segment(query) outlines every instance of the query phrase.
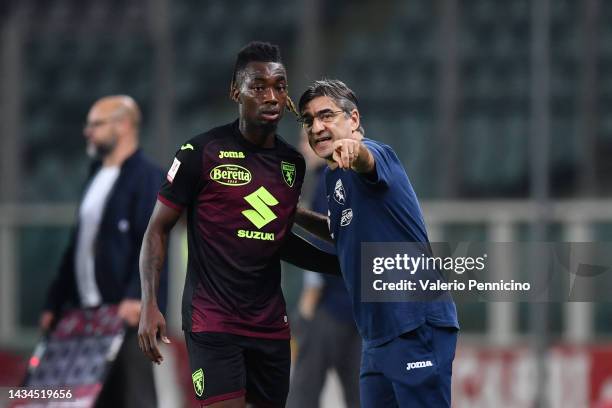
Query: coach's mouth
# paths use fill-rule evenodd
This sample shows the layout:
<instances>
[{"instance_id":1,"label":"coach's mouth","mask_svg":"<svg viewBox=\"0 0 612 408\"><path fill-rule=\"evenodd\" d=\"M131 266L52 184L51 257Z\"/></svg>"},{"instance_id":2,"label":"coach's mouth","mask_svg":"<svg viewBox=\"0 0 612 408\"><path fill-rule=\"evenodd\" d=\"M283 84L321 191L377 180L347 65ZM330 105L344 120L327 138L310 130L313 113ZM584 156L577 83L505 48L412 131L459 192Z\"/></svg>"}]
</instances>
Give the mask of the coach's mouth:
<instances>
[{"instance_id":1,"label":"coach's mouth","mask_svg":"<svg viewBox=\"0 0 612 408\"><path fill-rule=\"evenodd\" d=\"M332 143L332 139L331 135L325 135L314 139L314 142L312 146L316 153L320 155L326 155L329 150L331 149Z\"/></svg>"},{"instance_id":2,"label":"coach's mouth","mask_svg":"<svg viewBox=\"0 0 612 408\"><path fill-rule=\"evenodd\" d=\"M329 141L332 139L331 135L324 135L315 139L315 144L317 145L324 142Z\"/></svg>"}]
</instances>

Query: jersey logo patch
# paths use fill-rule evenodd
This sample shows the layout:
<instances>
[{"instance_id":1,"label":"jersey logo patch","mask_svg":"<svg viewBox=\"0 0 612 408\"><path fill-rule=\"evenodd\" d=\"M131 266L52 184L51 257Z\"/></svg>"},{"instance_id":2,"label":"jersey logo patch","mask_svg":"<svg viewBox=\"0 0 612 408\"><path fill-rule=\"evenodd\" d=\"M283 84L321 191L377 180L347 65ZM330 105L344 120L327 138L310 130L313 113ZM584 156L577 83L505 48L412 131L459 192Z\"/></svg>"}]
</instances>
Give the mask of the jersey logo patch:
<instances>
[{"instance_id":1,"label":"jersey logo patch","mask_svg":"<svg viewBox=\"0 0 612 408\"><path fill-rule=\"evenodd\" d=\"M424 368L433 366L433 363L429 360L424 360L426 361L408 362L406 366L406 370L409 371L413 369Z\"/></svg>"},{"instance_id":2,"label":"jersey logo patch","mask_svg":"<svg viewBox=\"0 0 612 408\"><path fill-rule=\"evenodd\" d=\"M204 374L202 369L201 368L192 373L192 379L194 387L195 392L198 397L202 397L202 396L204 392Z\"/></svg>"},{"instance_id":3,"label":"jersey logo patch","mask_svg":"<svg viewBox=\"0 0 612 408\"><path fill-rule=\"evenodd\" d=\"M341 205L345 205L345 198L346 196L344 188L341 179L338 179L335 185L333 197L336 202Z\"/></svg>"},{"instance_id":4,"label":"jersey logo patch","mask_svg":"<svg viewBox=\"0 0 612 408\"><path fill-rule=\"evenodd\" d=\"M243 198L251 205L252 209L245 210L241 212L256 228L260 229L267 224L277 218L276 214L270 209L270 206L274 206L279 203L273 195L262 186L260 188Z\"/></svg>"},{"instance_id":5,"label":"jersey logo patch","mask_svg":"<svg viewBox=\"0 0 612 408\"><path fill-rule=\"evenodd\" d=\"M210 178L217 183L228 186L240 186L248 184L252 178L251 172L247 169L239 165L225 164L223 165L219 165L213 168L210 172Z\"/></svg>"},{"instance_id":6,"label":"jersey logo patch","mask_svg":"<svg viewBox=\"0 0 612 408\"><path fill-rule=\"evenodd\" d=\"M194 148L192 144L187 143L187 144L182 145L180 148L181 151L186 150L194 150Z\"/></svg>"},{"instance_id":7,"label":"jersey logo patch","mask_svg":"<svg viewBox=\"0 0 612 408\"><path fill-rule=\"evenodd\" d=\"M239 159L245 158L245 156L244 152L240 151L219 151L219 156L217 156L221 159L226 158L241 158Z\"/></svg>"},{"instance_id":8,"label":"jersey logo patch","mask_svg":"<svg viewBox=\"0 0 612 408\"><path fill-rule=\"evenodd\" d=\"M344 226L348 226L352 220L353 216L353 212L350 208L342 211L341 216L340 225L344 227Z\"/></svg>"},{"instance_id":9,"label":"jersey logo patch","mask_svg":"<svg viewBox=\"0 0 612 408\"><path fill-rule=\"evenodd\" d=\"M175 157L173 163L171 166L167 174L167 180L171 183L172 183L181 164L181 162L176 158Z\"/></svg>"},{"instance_id":10,"label":"jersey logo patch","mask_svg":"<svg viewBox=\"0 0 612 408\"><path fill-rule=\"evenodd\" d=\"M295 179L296 172L296 168L295 164L282 161L281 164L281 171L283 178L285 182L289 187L293 187Z\"/></svg>"}]
</instances>

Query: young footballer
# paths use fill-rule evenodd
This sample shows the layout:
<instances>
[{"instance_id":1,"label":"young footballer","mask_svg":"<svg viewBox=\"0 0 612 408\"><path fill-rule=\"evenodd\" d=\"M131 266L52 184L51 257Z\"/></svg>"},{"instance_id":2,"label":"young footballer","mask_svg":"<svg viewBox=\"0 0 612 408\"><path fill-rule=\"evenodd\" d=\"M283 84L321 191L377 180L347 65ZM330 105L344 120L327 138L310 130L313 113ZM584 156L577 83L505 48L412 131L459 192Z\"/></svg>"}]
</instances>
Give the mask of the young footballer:
<instances>
[{"instance_id":1,"label":"young footballer","mask_svg":"<svg viewBox=\"0 0 612 408\"><path fill-rule=\"evenodd\" d=\"M339 273L337 258L316 250L290 233L305 172L304 158L275 133L286 106L295 111L287 93L287 76L278 47L267 43L253 42L238 53L231 85L231 97L238 105L239 117L236 121L210 130L185 142L177 152L161 190L143 242L140 262L143 302L139 334L140 347L151 360L160 363L162 358L156 343L157 334L166 342L165 321L156 304L155 291L161 266L165 257L168 234L182 213L187 212L188 248L188 268L183 296L182 323L189 355L195 395L208 407L245 407L247 401L257 407L284 407L288 391L290 366L289 325L280 283L280 258L288 260L306 269Z\"/></svg>"}]
</instances>

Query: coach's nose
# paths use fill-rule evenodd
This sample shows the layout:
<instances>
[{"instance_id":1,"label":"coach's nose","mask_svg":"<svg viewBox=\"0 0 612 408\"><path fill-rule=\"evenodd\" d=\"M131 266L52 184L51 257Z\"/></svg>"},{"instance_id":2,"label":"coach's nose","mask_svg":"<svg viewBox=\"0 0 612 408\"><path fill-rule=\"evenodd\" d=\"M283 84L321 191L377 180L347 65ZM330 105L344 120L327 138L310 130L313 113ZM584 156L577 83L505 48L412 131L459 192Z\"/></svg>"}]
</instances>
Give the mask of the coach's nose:
<instances>
[{"instance_id":1,"label":"coach's nose","mask_svg":"<svg viewBox=\"0 0 612 408\"><path fill-rule=\"evenodd\" d=\"M324 122L315 116L313 119L313 122L311 130L313 133L317 134L326 129L325 128Z\"/></svg>"}]
</instances>

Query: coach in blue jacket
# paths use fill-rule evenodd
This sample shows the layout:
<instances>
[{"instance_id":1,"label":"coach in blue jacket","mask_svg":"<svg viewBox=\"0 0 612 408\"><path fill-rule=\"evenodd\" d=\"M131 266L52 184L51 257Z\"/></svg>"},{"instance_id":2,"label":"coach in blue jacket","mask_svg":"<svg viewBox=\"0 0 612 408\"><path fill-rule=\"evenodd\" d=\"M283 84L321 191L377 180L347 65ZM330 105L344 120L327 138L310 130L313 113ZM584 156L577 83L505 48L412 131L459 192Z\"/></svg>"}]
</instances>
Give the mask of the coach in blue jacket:
<instances>
[{"instance_id":1,"label":"coach in blue jacket","mask_svg":"<svg viewBox=\"0 0 612 408\"><path fill-rule=\"evenodd\" d=\"M140 284L138 262L142 241L162 179L162 171L144 156L138 147L140 111L134 100L127 96L107 96L97 101L90 110L84 132L87 143L87 153L94 160L79 208L77 224L61 263L58 275L51 285L40 321L41 329L48 330L64 308L73 307L92 308L105 304L118 304L118 314L128 325L125 341L99 399L98 406L128 407L155 406L156 400L151 363L138 351L136 332L140 315ZM167 298L167 270L161 276L158 298L160 308L164 309Z\"/></svg>"}]
</instances>

